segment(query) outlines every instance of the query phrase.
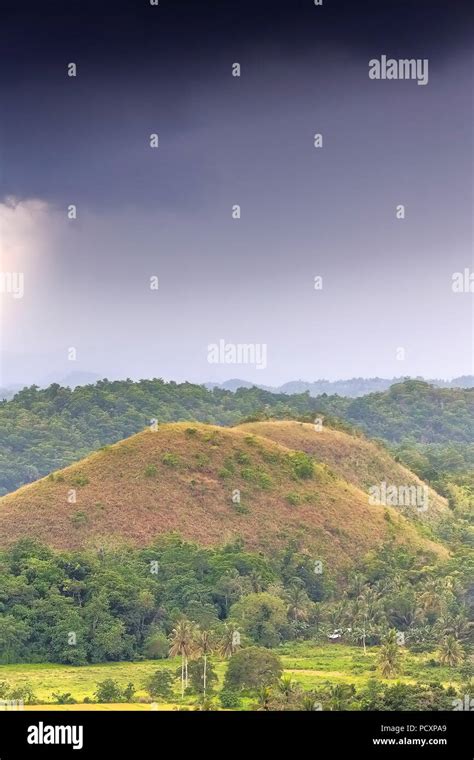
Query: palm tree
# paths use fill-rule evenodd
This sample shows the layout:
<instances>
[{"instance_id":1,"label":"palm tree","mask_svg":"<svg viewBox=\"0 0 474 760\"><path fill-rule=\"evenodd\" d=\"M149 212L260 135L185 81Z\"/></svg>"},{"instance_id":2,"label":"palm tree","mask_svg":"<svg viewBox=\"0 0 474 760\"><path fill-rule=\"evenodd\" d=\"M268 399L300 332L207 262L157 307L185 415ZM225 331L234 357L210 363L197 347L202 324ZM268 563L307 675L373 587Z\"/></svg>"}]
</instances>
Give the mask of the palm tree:
<instances>
[{"instance_id":1,"label":"palm tree","mask_svg":"<svg viewBox=\"0 0 474 760\"><path fill-rule=\"evenodd\" d=\"M316 701L316 696L310 692L306 692L301 699L300 704L300 709L303 711L317 711L321 710L321 703Z\"/></svg>"},{"instance_id":2,"label":"palm tree","mask_svg":"<svg viewBox=\"0 0 474 760\"><path fill-rule=\"evenodd\" d=\"M257 699L255 706L258 711L268 711L270 708L270 702L272 695L271 689L267 686L261 686L257 691L256 695Z\"/></svg>"},{"instance_id":3,"label":"palm tree","mask_svg":"<svg viewBox=\"0 0 474 760\"><path fill-rule=\"evenodd\" d=\"M349 596L354 597L358 597L362 592L365 586L366 580L362 574L356 572L352 577L349 585L348 592Z\"/></svg>"},{"instance_id":4,"label":"palm tree","mask_svg":"<svg viewBox=\"0 0 474 760\"><path fill-rule=\"evenodd\" d=\"M176 626L172 631L169 637L170 646L169 653L170 657L181 655L181 696L184 697L184 690L188 685L188 660L193 650L193 628L192 623L188 620L183 618L178 622Z\"/></svg>"},{"instance_id":5,"label":"palm tree","mask_svg":"<svg viewBox=\"0 0 474 760\"><path fill-rule=\"evenodd\" d=\"M392 592L388 589L382 589L382 596L388 599L387 610L387 614L392 626L400 630L407 630L414 627L423 619L423 615L420 615L420 610L415 590L406 588Z\"/></svg>"},{"instance_id":6,"label":"palm tree","mask_svg":"<svg viewBox=\"0 0 474 760\"><path fill-rule=\"evenodd\" d=\"M363 645L364 655L367 651L366 646L366 640L367 634L371 626L379 622L383 615L383 607L381 598L376 590L368 586L366 586L355 602L353 613L353 618L361 632L361 638Z\"/></svg>"},{"instance_id":7,"label":"palm tree","mask_svg":"<svg viewBox=\"0 0 474 760\"><path fill-rule=\"evenodd\" d=\"M457 641L453 635L448 635L443 640L441 644L439 654L441 663L450 667L455 667L463 661L465 656L464 650L459 641Z\"/></svg>"},{"instance_id":8,"label":"palm tree","mask_svg":"<svg viewBox=\"0 0 474 760\"><path fill-rule=\"evenodd\" d=\"M426 584L423 591L420 595L419 602L422 610L426 615L434 617L442 614L445 605L444 590L439 581L431 578Z\"/></svg>"},{"instance_id":9,"label":"palm tree","mask_svg":"<svg viewBox=\"0 0 474 760\"><path fill-rule=\"evenodd\" d=\"M403 577L400 572L395 572L393 576L388 576L387 578L379 580L377 584L378 591L385 596L389 594L395 594L403 588L404 582Z\"/></svg>"},{"instance_id":10,"label":"palm tree","mask_svg":"<svg viewBox=\"0 0 474 760\"><path fill-rule=\"evenodd\" d=\"M263 592L264 582L260 573L254 569L248 576L254 593L258 593Z\"/></svg>"},{"instance_id":11,"label":"palm tree","mask_svg":"<svg viewBox=\"0 0 474 760\"><path fill-rule=\"evenodd\" d=\"M454 614L447 612L435 623L434 630L443 634L444 637L451 635L458 641L468 638L471 630L472 624L467 618L464 612Z\"/></svg>"},{"instance_id":12,"label":"palm tree","mask_svg":"<svg viewBox=\"0 0 474 760\"><path fill-rule=\"evenodd\" d=\"M225 658L231 657L240 647L240 635L236 625L232 623L226 624L223 636L219 646L219 653Z\"/></svg>"},{"instance_id":13,"label":"palm tree","mask_svg":"<svg viewBox=\"0 0 474 760\"><path fill-rule=\"evenodd\" d=\"M226 615L228 613L230 606L242 596L245 592L250 590L251 586L249 579L240 575L237 569L234 568L226 573L220 580L217 585L219 593L223 596Z\"/></svg>"},{"instance_id":14,"label":"palm tree","mask_svg":"<svg viewBox=\"0 0 474 760\"><path fill-rule=\"evenodd\" d=\"M278 690L283 697L285 702L289 702L292 696L295 692L295 685L291 675L283 675L277 683Z\"/></svg>"},{"instance_id":15,"label":"palm tree","mask_svg":"<svg viewBox=\"0 0 474 760\"><path fill-rule=\"evenodd\" d=\"M328 609L327 616L328 623L335 629L342 628L346 624L348 617L349 608L347 599L343 599L337 603L333 606L332 604Z\"/></svg>"},{"instance_id":16,"label":"palm tree","mask_svg":"<svg viewBox=\"0 0 474 760\"><path fill-rule=\"evenodd\" d=\"M206 630L198 631L194 644L195 646L194 651L198 656L202 656L204 661L203 678L203 689L204 701L206 697L207 679L207 657L212 654L214 650L214 642L212 633Z\"/></svg>"},{"instance_id":17,"label":"palm tree","mask_svg":"<svg viewBox=\"0 0 474 760\"><path fill-rule=\"evenodd\" d=\"M378 662L383 678L389 678L395 675L399 672L401 664L401 659L399 646L396 639L396 631L392 629L389 632L379 652Z\"/></svg>"},{"instance_id":18,"label":"palm tree","mask_svg":"<svg viewBox=\"0 0 474 760\"><path fill-rule=\"evenodd\" d=\"M288 590L286 596L288 613L295 622L302 621L306 621L308 617L308 609L309 599L305 590L300 584L293 583Z\"/></svg>"},{"instance_id":19,"label":"palm tree","mask_svg":"<svg viewBox=\"0 0 474 760\"><path fill-rule=\"evenodd\" d=\"M311 621L315 628L316 634L319 634L320 626L324 619L324 607L321 602L311 603L310 613L311 617Z\"/></svg>"},{"instance_id":20,"label":"palm tree","mask_svg":"<svg viewBox=\"0 0 474 760\"><path fill-rule=\"evenodd\" d=\"M332 711L337 711L348 710L350 705L351 699L355 693L355 687L351 684L331 684L327 690L327 695L329 703L329 709Z\"/></svg>"}]
</instances>

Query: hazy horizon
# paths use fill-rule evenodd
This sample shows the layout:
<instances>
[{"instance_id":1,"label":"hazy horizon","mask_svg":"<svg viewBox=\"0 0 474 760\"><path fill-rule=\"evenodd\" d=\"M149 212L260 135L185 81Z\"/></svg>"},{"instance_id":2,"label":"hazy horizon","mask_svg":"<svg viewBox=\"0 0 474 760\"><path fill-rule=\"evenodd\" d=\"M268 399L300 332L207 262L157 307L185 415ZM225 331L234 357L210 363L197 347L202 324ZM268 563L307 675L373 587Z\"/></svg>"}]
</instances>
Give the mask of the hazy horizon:
<instances>
[{"instance_id":1,"label":"hazy horizon","mask_svg":"<svg viewBox=\"0 0 474 760\"><path fill-rule=\"evenodd\" d=\"M146 380L160 379L166 382L184 383L188 382L200 385L225 387L241 383L277 389L295 383L300 383L309 385L326 384L334 385L359 381L365 382L378 381L385 383L401 382L405 380L421 380L426 382L445 383L447 386L457 380L467 381L474 380L474 375L466 374L453 377L433 377L402 375L386 377L382 376L369 376L357 375L342 377L321 376L312 378L292 376L277 384L255 382L242 375L229 376L219 381L212 380L194 381L186 377L168 377L160 375L139 376L127 375L102 375L92 370L83 370L71 371L66 374L54 373L40 377L32 375L27 382L18 381L0 385L4 390L13 389L35 385L43 388L55 383L62 385L76 387L80 385L94 384L102 380L115 381L123 381L130 379L135 382ZM471 387L470 383L454 387Z\"/></svg>"}]
</instances>

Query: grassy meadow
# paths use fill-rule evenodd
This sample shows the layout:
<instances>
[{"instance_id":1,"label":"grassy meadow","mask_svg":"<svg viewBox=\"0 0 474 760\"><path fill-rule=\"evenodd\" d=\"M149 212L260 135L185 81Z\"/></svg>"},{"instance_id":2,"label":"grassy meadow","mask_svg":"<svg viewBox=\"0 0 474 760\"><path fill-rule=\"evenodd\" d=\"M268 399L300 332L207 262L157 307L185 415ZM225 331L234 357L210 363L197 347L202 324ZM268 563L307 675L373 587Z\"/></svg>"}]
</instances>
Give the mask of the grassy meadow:
<instances>
[{"instance_id":1,"label":"grassy meadow","mask_svg":"<svg viewBox=\"0 0 474 760\"><path fill-rule=\"evenodd\" d=\"M181 700L179 679L176 679L174 688L175 700L168 702L153 701L147 694L144 688L145 681L157 670L166 669L175 674L180 666L180 657L173 659L107 663L77 667L53 664L17 664L0 666L0 680L6 680L13 686L19 686L29 683L39 704L24 706L28 710L170 710L186 707L192 709L196 704L196 695L187 695ZM378 647L371 647L365 655L361 648L339 644L317 646L307 642L279 647L277 651L284 665L284 673L289 676L307 692L325 683L338 684L353 684L358 689L366 686L368 681L374 678L388 684L438 683L444 686L459 686L462 681L459 669L433 665L435 653L414 654L408 651L403 651L403 662L401 674L392 679L382 679L377 667ZM132 681L136 689L133 703L106 704L88 703L83 700L92 700L98 683L112 677L122 688ZM218 677L216 693L221 690L227 662L213 657L212 662ZM52 693L68 693L73 696L78 704L66 705L56 704ZM241 710L250 707L252 699L243 697Z\"/></svg>"}]
</instances>

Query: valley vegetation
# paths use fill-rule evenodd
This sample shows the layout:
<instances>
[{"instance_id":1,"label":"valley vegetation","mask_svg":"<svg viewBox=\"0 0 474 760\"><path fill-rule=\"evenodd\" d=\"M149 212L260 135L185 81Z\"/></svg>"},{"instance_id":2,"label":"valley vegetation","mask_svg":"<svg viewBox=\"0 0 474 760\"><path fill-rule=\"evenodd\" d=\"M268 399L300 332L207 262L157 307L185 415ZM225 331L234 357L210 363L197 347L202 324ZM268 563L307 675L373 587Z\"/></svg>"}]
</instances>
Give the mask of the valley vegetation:
<instances>
[{"instance_id":1,"label":"valley vegetation","mask_svg":"<svg viewBox=\"0 0 474 760\"><path fill-rule=\"evenodd\" d=\"M50 662L82 667L120 661L147 665L149 675L138 684L142 702L162 701L202 709L445 709L472 686L472 598L469 591L473 568L462 550L443 565L426 565L406 549L387 544L380 552L369 554L357 569L338 575L316 573L308 555L290 546L272 558L246 552L240 543L206 550L172 535L164 536L147 548L110 551L57 552L26 539L0 553L0 652L3 665ZM321 678L310 684L297 677L298 651L315 659L329 651L336 659L339 651L358 651L360 663L335 682ZM130 680L120 686L113 677L98 681L92 702L135 702L137 686ZM12 688L7 679L0 686L0 694L35 703L34 689L29 683ZM417 670L416 683L396 680L411 674L418 657L425 664ZM78 701L72 694L56 689L49 699ZM362 683L355 674L369 670ZM150 660L155 660L158 668L150 672ZM337 643L329 643L334 635L340 636Z\"/></svg>"}]
</instances>

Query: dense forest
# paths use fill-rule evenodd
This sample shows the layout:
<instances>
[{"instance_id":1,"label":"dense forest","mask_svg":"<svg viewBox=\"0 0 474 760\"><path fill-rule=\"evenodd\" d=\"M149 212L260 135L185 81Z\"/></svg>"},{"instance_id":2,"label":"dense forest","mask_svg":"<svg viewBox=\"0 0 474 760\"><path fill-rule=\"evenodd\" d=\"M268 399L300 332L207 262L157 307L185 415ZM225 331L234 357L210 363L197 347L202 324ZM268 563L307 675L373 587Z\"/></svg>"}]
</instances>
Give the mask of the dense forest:
<instances>
[{"instance_id":1,"label":"dense forest","mask_svg":"<svg viewBox=\"0 0 474 760\"><path fill-rule=\"evenodd\" d=\"M199 710L230 709L273 710L431 710L468 709L464 695L473 693L472 647L472 558L462 546L454 547L451 561L437 566L418 555L388 542L380 552L369 552L357 569L334 576L318 573L307 555L290 545L272 558L246 552L239 541L218 549L205 549L169 534L147 548L109 551L55 552L28 539L0 552L0 663L60 663L83 666L98 663L156 661L158 668L141 683L105 678L96 682L94 696L81 697L86 702L113 703L137 701L137 686L148 695L139 701L178 701ZM334 638L352 651L360 650L343 682L324 681L309 689L284 670L282 656L302 651L305 643L315 658ZM33 685L23 677L21 682L0 681L0 699L31 704L39 703ZM57 689L49 696L57 705L77 702L73 693ZM368 668L372 676L363 684L357 683L357 674ZM401 682L399 678L416 672L416 683ZM225 662L218 693L216 667ZM415 657L419 668L413 671Z\"/></svg>"},{"instance_id":2,"label":"dense forest","mask_svg":"<svg viewBox=\"0 0 474 760\"><path fill-rule=\"evenodd\" d=\"M185 383L179 384L156 379L137 382L103 380L91 385L77 387L73 390L55 384L41 390L35 386L23 389L12 400L0 402L0 496L82 458L92 451L143 430L154 419L163 422L190 420L231 426L250 418L262 419L266 417L311 419L320 414L325 416L325 424L337 425L337 419L385 442L413 470L432 483L442 482L445 473L455 473L461 477L474 463L474 389L437 389L421 381L409 380L393 386L387 391L355 399L324 395L314 398L307 393L294 395L276 394L255 388L243 388L234 392Z\"/></svg>"},{"instance_id":3,"label":"dense forest","mask_svg":"<svg viewBox=\"0 0 474 760\"><path fill-rule=\"evenodd\" d=\"M0 552L0 662L53 662L79 665L97 662L169 657L169 634L184 620L201 630L211 631L216 640L237 629L239 646L255 646L274 649L287 642L306 640L325 643L334 631L339 631L345 642L365 648L389 642L394 630L403 635L403 644L417 651L439 650L439 657L457 666L465 664L472 640L472 556L461 546L453 547L453 556L447 563L434 565L418 554L389 542L379 551L368 554L357 569L336 575L319 571L310 557L291 544L271 558L246 552L239 541L221 548L203 548L172 535L159 537L149 548L57 552L26 539Z\"/></svg>"}]
</instances>

